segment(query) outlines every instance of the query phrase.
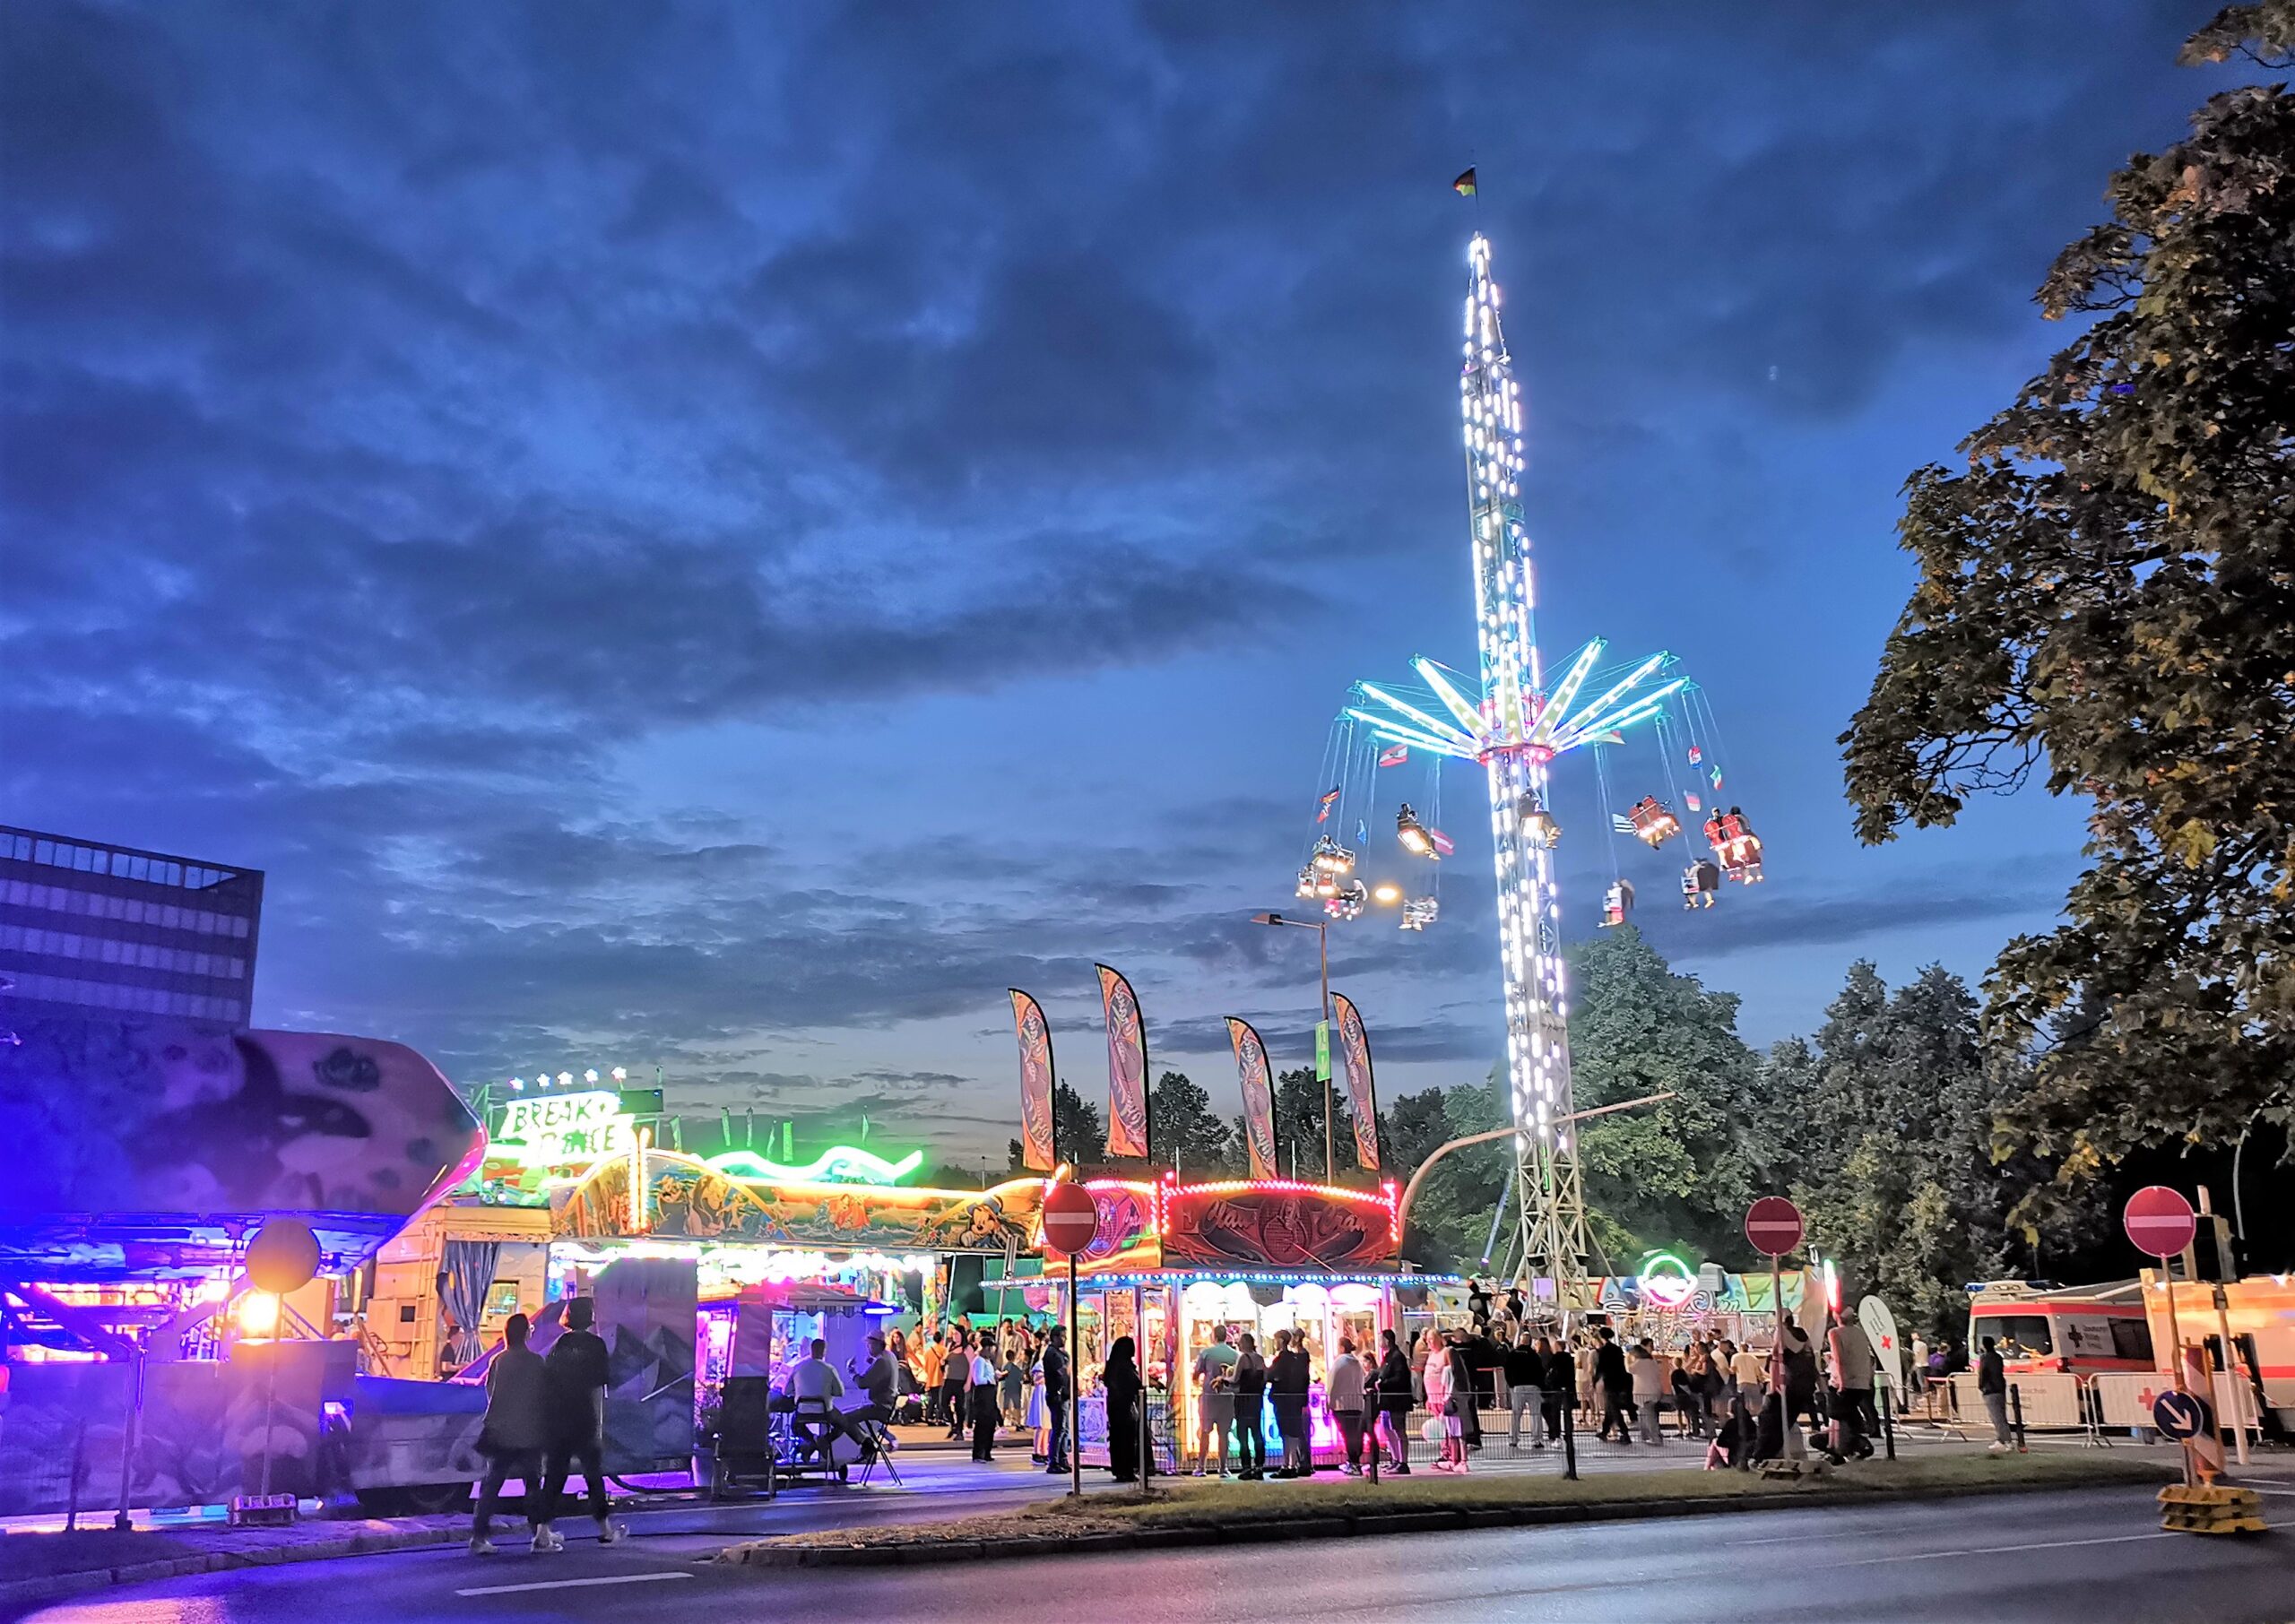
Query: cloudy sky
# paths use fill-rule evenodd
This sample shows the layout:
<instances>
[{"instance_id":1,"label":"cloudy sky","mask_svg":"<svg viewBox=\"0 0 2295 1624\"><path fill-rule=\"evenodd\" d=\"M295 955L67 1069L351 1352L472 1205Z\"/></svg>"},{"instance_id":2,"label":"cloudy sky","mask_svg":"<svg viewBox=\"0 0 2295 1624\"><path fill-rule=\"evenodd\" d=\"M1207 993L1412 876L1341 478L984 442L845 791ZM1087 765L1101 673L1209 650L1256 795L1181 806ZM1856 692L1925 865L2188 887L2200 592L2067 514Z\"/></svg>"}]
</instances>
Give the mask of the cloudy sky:
<instances>
[{"instance_id":1,"label":"cloudy sky","mask_svg":"<svg viewBox=\"0 0 2295 1624\"><path fill-rule=\"evenodd\" d=\"M2061 341L2028 300L2054 251L2100 215L2104 177L2131 151L2168 143L2213 83L2171 57L2213 3L1944 0L1912 7L1487 4L59 5L20 0L1 10L0 820L257 866L270 876L258 1020L404 1039L464 1081L587 1065L661 1066L681 1103L875 1125L962 1159L1000 1148L1015 1113L1007 984L1044 998L1068 1077L1103 1089L1092 961L1132 972L1156 1053L1233 1099L1217 1015L1258 1016L1282 1061L1303 1056L1313 942L1247 920L1290 899L1329 721L1350 681L1473 656L1453 338L1469 231L1492 237L1525 394L1544 643L1672 650L1712 697L1736 800L1768 838L1771 883L1692 919L1673 907L1674 862L1626 852L1652 937L1710 984L1740 991L1754 1041L1810 1027L1852 957L1979 972L2008 935L2046 923L2077 863L2078 810L2033 794L1877 852L1854 844L1834 746L1909 583L1892 535L1899 483L1988 414ZM1498 1044L1495 951L1473 768L1442 790L1459 841L1436 930L1334 932L1334 978L1364 1009L1388 1092L1483 1075ZM1561 790L1572 934L1591 931L1610 864L1583 764ZM1624 753L1621 789L1660 790L1656 761Z\"/></svg>"}]
</instances>

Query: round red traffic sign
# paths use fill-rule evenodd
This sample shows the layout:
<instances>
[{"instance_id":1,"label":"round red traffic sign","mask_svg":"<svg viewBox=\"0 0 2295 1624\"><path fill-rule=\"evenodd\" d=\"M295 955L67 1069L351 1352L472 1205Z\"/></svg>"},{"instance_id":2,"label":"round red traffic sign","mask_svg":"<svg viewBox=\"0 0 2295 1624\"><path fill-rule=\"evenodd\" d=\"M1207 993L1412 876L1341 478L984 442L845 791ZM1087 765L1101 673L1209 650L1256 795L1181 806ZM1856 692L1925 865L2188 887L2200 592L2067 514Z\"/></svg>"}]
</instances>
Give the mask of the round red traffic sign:
<instances>
[{"instance_id":1,"label":"round red traffic sign","mask_svg":"<svg viewBox=\"0 0 2295 1624\"><path fill-rule=\"evenodd\" d=\"M1771 1196L1759 1198L1749 1208L1744 1224L1745 1234L1755 1252L1776 1257L1798 1248L1804 1235L1804 1221L1797 1206L1786 1197Z\"/></svg>"},{"instance_id":2,"label":"round red traffic sign","mask_svg":"<svg viewBox=\"0 0 2295 1624\"><path fill-rule=\"evenodd\" d=\"M2169 1187L2151 1186L2138 1190L2128 1200L2123 1212L2123 1225L2132 1244L2140 1251L2162 1260L2176 1256L2192 1242L2197 1227L2192 1204L2179 1192Z\"/></svg>"},{"instance_id":3,"label":"round red traffic sign","mask_svg":"<svg viewBox=\"0 0 2295 1624\"><path fill-rule=\"evenodd\" d=\"M1055 1184L1045 1195L1042 1214L1042 1228L1045 1248L1072 1256L1084 1252L1096 1238L1098 1228L1097 1204L1089 1190L1078 1183Z\"/></svg>"}]
</instances>

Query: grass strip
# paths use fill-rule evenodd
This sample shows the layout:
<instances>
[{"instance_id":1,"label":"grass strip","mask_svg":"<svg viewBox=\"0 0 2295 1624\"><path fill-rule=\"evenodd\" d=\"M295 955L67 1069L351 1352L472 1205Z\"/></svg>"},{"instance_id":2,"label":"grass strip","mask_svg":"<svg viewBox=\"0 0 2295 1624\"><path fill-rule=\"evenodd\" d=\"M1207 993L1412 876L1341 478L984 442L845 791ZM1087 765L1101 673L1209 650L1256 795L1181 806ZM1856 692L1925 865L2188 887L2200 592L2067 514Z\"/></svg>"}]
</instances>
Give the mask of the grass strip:
<instances>
[{"instance_id":1,"label":"grass strip","mask_svg":"<svg viewBox=\"0 0 2295 1624\"><path fill-rule=\"evenodd\" d=\"M1223 1530L1281 1524L1555 1507L1625 1517L1664 1502L1770 1500L1782 1493L1814 1503L1851 1503L1869 1494L1937 1493L2164 1482L2173 1473L2158 1461L2053 1455L1971 1456L1862 1464L1794 1481L1736 1472L1606 1472L1571 1482L1557 1474L1386 1478L1376 1487L1347 1476L1269 1484L1184 1479L1161 1480L1153 1499L1112 1492L1050 1499L1018 1508L968 1517L854 1527L778 1536L729 1548L718 1560L742 1563L744 1551L872 1550L913 1551L920 1547L1008 1542L1070 1542L1089 1536Z\"/></svg>"}]
</instances>

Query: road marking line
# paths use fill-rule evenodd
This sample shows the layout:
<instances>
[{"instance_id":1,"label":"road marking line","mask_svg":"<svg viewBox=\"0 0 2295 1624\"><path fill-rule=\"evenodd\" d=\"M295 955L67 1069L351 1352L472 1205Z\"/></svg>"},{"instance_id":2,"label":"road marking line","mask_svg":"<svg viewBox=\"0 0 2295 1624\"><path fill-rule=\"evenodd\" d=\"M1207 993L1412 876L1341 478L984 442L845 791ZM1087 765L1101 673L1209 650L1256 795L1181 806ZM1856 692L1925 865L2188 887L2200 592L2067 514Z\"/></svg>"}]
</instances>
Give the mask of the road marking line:
<instances>
[{"instance_id":1,"label":"road marking line","mask_svg":"<svg viewBox=\"0 0 2295 1624\"><path fill-rule=\"evenodd\" d=\"M2257 1493L2273 1495L2295 1497L2295 1488L2287 1488L2269 1487L2255 1484L2247 1484L2243 1486L2252 1489Z\"/></svg>"},{"instance_id":2,"label":"road marking line","mask_svg":"<svg viewBox=\"0 0 2295 1624\"><path fill-rule=\"evenodd\" d=\"M576 1588L605 1586L694 1578L694 1574L680 1571L663 1571L626 1575L573 1578L461 1588L454 1593L460 1597L475 1597Z\"/></svg>"},{"instance_id":3,"label":"road marking line","mask_svg":"<svg viewBox=\"0 0 2295 1624\"><path fill-rule=\"evenodd\" d=\"M1842 1563L1825 1564L1829 1567L1862 1566L1897 1562L2104 1545L2176 1538L2176 1533L2162 1531L2142 1533L2078 1540L2033 1542L1913 1553L1902 1553Z\"/></svg>"}]
</instances>

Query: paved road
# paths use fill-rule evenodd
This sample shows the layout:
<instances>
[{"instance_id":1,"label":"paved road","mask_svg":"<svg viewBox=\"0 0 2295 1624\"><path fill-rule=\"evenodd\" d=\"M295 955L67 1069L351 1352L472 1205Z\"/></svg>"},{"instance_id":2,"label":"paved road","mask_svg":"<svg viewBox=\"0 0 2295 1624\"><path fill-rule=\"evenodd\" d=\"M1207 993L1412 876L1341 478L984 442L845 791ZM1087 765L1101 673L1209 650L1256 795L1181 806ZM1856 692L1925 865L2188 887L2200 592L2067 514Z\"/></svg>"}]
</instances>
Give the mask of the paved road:
<instances>
[{"instance_id":1,"label":"paved road","mask_svg":"<svg viewBox=\"0 0 2295 1624\"><path fill-rule=\"evenodd\" d=\"M1070 1624L1078 1618L1138 1617L1156 1624L1220 1624L1271 1614L1319 1620L1390 1620L1414 1612L1485 1624L1565 1619L1572 1624L1712 1624L1979 1618L1990 1624L2096 1624L2124 1619L2238 1624L2287 1620L2295 1598L2295 1537L2283 1531L2244 1542L2161 1533L2150 1490L2106 1490L1858 1508L1754 1513L1656 1522L960 1565L930 1569L753 1571L703 1566L695 1533L649 1535L612 1550L579 1541L560 1557L478 1559L438 1551L231 1574L116 1590L35 1611L36 1624L290 1624L341 1617L403 1623L695 1617L717 1620L994 1619L998 1624Z\"/></svg>"}]
</instances>

